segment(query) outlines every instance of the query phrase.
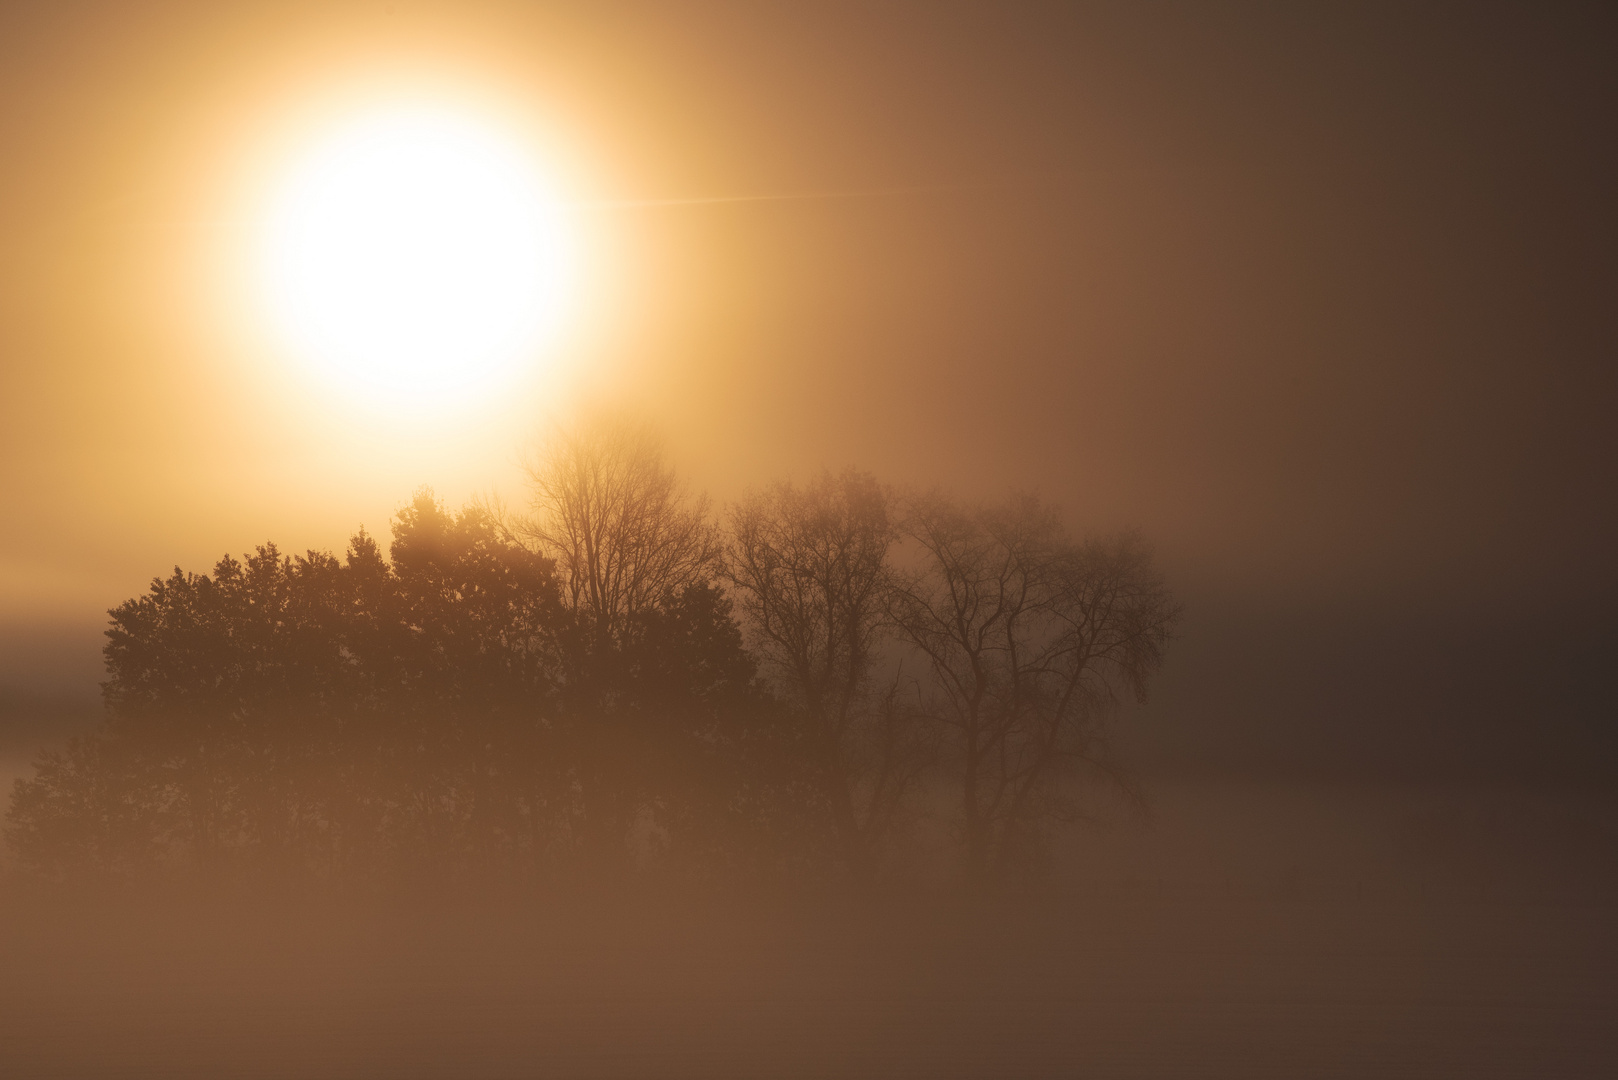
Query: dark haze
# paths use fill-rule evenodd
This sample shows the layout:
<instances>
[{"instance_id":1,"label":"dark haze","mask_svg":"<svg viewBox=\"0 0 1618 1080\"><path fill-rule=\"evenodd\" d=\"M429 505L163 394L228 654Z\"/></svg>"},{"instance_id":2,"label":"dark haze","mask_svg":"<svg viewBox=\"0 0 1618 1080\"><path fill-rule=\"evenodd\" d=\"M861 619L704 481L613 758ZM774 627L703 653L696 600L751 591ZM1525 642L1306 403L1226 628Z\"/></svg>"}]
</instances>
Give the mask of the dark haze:
<instances>
[{"instance_id":1,"label":"dark haze","mask_svg":"<svg viewBox=\"0 0 1618 1080\"><path fill-rule=\"evenodd\" d=\"M0 778L11 797L0 870L0 1073L8 1076L1609 1076L1618 1064L1618 562L1618 24L1601 6L989 5L150 5L0 8ZM578 354L584 396L647 419L666 436L666 590L611 595L546 497L544 459L515 456L573 403L529 387L476 438L419 424L401 435L332 434L194 328L188 243L208 230L209 151L279 87L362 60L436 61L532 98L572 144L615 292ZM1064 727L1058 665L991 684L984 711L951 641L946 567L964 551L994 588L1043 565L1041 613L1064 611L1057 568L1127 572L1157 648L1116 661ZM780 577L783 560L814 559L814 492L846 527L845 578ZM978 507L1017 516L1055 561L992 560ZM870 498L892 515L883 559L856 557ZM258 587L303 612L273 632L247 601ZM970 777L1006 790L1018 813L974 807ZM1061 769L1036 768L1041 732L1061 732ZM1023 758L974 757L971 732Z\"/></svg>"}]
</instances>

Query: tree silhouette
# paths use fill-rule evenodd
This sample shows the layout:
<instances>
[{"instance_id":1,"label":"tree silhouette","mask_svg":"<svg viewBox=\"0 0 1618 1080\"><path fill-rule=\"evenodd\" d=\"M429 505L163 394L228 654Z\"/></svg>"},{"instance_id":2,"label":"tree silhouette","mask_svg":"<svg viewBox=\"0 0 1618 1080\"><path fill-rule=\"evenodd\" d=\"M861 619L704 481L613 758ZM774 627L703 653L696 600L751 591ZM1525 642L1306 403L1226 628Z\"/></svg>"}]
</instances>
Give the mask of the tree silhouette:
<instances>
[{"instance_id":1,"label":"tree silhouette","mask_svg":"<svg viewBox=\"0 0 1618 1080\"><path fill-rule=\"evenodd\" d=\"M376 855L378 842L413 849L536 847L546 795L531 764L539 760L557 680L558 594L549 562L499 538L493 522L477 508L450 516L424 491L395 519L392 567L364 532L354 537L344 562L318 551L290 559L268 544L242 562L226 556L209 575L176 572L110 613L104 691L110 717L98 758L131 763L143 780L161 844L205 863L246 852L272 859L350 860Z\"/></svg>"},{"instance_id":2,"label":"tree silhouette","mask_svg":"<svg viewBox=\"0 0 1618 1080\"><path fill-rule=\"evenodd\" d=\"M821 794L829 806L845 862L860 878L872 874L873 847L889 824L909 783L926 763L925 744L911 714L901 708L895 687L877 693L871 682L879 660L892 579L887 555L897 533L889 517L889 497L872 476L849 469L838 476L826 472L802 487L785 482L747 496L733 511L725 566L759 653L803 723Z\"/></svg>"},{"instance_id":3,"label":"tree silhouette","mask_svg":"<svg viewBox=\"0 0 1618 1080\"><path fill-rule=\"evenodd\" d=\"M563 637L562 723L567 731L570 786L576 798L570 825L598 875L621 873L655 821L659 800L649 785L654 775L668 776L667 762L688 758L670 747L674 729L715 724L712 710L731 708L750 693L754 667L730 626L729 608L712 589L718 542L703 501L686 496L651 427L621 416L601 415L556 433L544 451L525 465L530 492L529 512L510 521L511 534L556 563L568 631ZM689 633L683 642L674 642L669 631L678 625ZM707 656L691 652L699 640L708 648ZM684 667L678 677L670 677L671 665Z\"/></svg>"},{"instance_id":4,"label":"tree silhouette","mask_svg":"<svg viewBox=\"0 0 1618 1080\"><path fill-rule=\"evenodd\" d=\"M51 873L93 868L140 872L179 862L223 873L476 872L615 881L641 869L685 872L838 864L862 882L881 872L900 813L948 790L969 881L1008 873L1038 849L1043 833L1072 814L1071 781L1087 770L1122 779L1107 749L1107 715L1127 695L1142 700L1179 614L1142 540L1130 535L1074 543L1049 509L1030 497L974 509L935 494L898 502L872 477L855 469L755 491L732 509L723 536L681 487L648 430L614 420L568 432L532 470L532 513L515 521L484 505L449 512L423 489L394 517L388 554L362 529L343 554L284 555L271 543L198 574L179 569L108 613L103 730L37 759L34 777L16 782L4 835L23 863Z\"/></svg>"},{"instance_id":5,"label":"tree silhouette","mask_svg":"<svg viewBox=\"0 0 1618 1080\"><path fill-rule=\"evenodd\" d=\"M479 506L451 515L423 491L394 520L391 563L365 533L356 534L343 561L319 552L288 558L268 544L243 560L225 557L207 575L179 571L113 611L106 645L108 722L103 735L41 760L38 773L15 792L8 832L20 856L36 865L182 858L205 865L373 866L401 860L562 867L597 834L623 843L630 827L648 828L691 851L705 846L680 830L719 829L735 836L745 803L766 801L769 785L749 776L744 762L768 765L767 738L751 728L772 715L725 599L712 586L692 584L624 617L608 646L564 599L550 560L515 541ZM604 774L619 805L600 806L590 785ZM581 697L602 710L580 711Z\"/></svg>"},{"instance_id":6,"label":"tree silhouette","mask_svg":"<svg viewBox=\"0 0 1618 1080\"><path fill-rule=\"evenodd\" d=\"M1122 691L1144 701L1148 676L1160 665L1178 611L1140 538L1130 535L1076 544L1067 540L1055 514L1033 497L1016 497L997 507L970 510L934 493L914 499L904 519L903 533L917 548L919 564L893 591L892 620L931 667L932 713L948 732L946 765L957 789L967 877L980 881L1032 850L1045 826L1068 815L1061 784L1077 770L1088 768L1122 781L1108 754L1104 719Z\"/></svg>"},{"instance_id":7,"label":"tree silhouette","mask_svg":"<svg viewBox=\"0 0 1618 1080\"><path fill-rule=\"evenodd\" d=\"M547 447L524 466L530 490L530 512L514 521L515 532L556 562L567 604L600 635L610 638L622 631L627 619L678 596L687 587L711 582L719 549L704 500L687 497L666 459L660 442L651 426L622 416L600 415L555 434Z\"/></svg>"},{"instance_id":8,"label":"tree silhouette","mask_svg":"<svg viewBox=\"0 0 1618 1080\"><path fill-rule=\"evenodd\" d=\"M65 750L44 751L36 760L34 778L16 781L6 821L5 840L24 865L49 871L144 871L156 864L162 856L159 845L166 808L136 763L120 752L124 747L93 736L72 739Z\"/></svg>"}]
</instances>

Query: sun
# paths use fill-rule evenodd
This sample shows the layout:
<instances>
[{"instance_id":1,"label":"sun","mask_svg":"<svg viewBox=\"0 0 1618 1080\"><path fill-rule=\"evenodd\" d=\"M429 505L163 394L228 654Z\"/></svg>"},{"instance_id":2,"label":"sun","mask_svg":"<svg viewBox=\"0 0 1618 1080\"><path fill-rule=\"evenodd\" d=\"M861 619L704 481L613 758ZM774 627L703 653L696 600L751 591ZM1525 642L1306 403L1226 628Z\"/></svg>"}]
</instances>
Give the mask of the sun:
<instances>
[{"instance_id":1,"label":"sun","mask_svg":"<svg viewBox=\"0 0 1618 1080\"><path fill-rule=\"evenodd\" d=\"M566 238L556 201L549 197L533 156L520 140L474 115L444 107L414 105L373 110L333 125L295 157L272 197L260 242L262 294L273 329L300 361L366 402L389 408L454 405L488 395L512 381L535 357L558 317L568 282Z\"/></svg>"}]
</instances>

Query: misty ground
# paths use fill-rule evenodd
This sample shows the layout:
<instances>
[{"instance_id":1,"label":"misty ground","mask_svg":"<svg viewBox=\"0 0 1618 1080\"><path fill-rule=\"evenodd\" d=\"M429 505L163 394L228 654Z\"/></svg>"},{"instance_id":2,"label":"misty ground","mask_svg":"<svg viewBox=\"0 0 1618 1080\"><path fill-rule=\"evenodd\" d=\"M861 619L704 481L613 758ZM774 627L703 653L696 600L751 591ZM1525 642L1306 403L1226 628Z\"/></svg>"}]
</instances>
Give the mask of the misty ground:
<instances>
[{"instance_id":1,"label":"misty ground","mask_svg":"<svg viewBox=\"0 0 1618 1080\"><path fill-rule=\"evenodd\" d=\"M926 885L859 902L835 890L762 890L493 900L460 890L400 896L198 898L181 890L44 891L12 881L0 901L0 1069L7 1076L409 1077L584 1076L1456 1076L1614 1076L1618 1066L1618 798L1607 792L1161 776L1150 779L1151 819L1112 809L1062 842L1047 884L978 904Z\"/></svg>"}]
</instances>

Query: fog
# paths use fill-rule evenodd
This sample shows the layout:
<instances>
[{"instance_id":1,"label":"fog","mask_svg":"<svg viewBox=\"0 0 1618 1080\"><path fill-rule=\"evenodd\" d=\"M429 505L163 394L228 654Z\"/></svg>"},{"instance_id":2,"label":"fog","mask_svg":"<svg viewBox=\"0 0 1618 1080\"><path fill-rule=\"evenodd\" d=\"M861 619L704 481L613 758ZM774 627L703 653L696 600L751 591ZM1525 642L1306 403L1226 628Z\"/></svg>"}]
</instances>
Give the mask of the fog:
<instances>
[{"instance_id":1,"label":"fog","mask_svg":"<svg viewBox=\"0 0 1618 1080\"><path fill-rule=\"evenodd\" d=\"M1116 817L1073 841L1062 876L1034 893L969 903L953 892L917 887L862 901L836 889L694 891L663 888L625 895L495 897L445 883L350 896L199 896L185 889L6 894L0 1029L12 1075L201 1076L503 1076L539 1068L564 1075L1065 1076L1087 1071L1122 1076L1600 1076L1610 1072L1617 944L1608 912L1618 895L1617 806L1608 793L1308 785L1159 779L1151 822Z\"/></svg>"},{"instance_id":2,"label":"fog","mask_svg":"<svg viewBox=\"0 0 1618 1080\"><path fill-rule=\"evenodd\" d=\"M1618 424L1618 210L1618 24L1599 7L981 6L577 5L366 1L340 4L97 3L0 9L0 794L0 1072L8 1076L870 1075L1608 1076L1618 1064L1618 688ZM276 176L355 102L446 101L530 151L575 245L565 318L481 399L378 395L299 354L265 318L252 267ZM575 435L599 484L545 489L547 455ZM595 511L614 521L623 579L593 563Z\"/></svg>"}]
</instances>

